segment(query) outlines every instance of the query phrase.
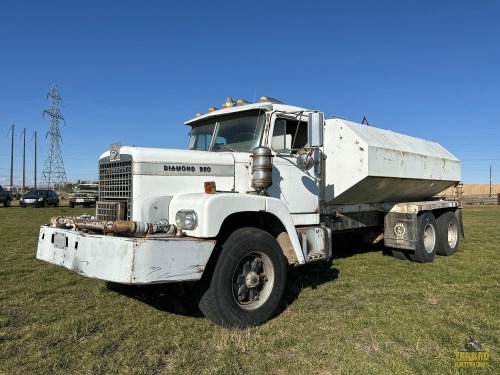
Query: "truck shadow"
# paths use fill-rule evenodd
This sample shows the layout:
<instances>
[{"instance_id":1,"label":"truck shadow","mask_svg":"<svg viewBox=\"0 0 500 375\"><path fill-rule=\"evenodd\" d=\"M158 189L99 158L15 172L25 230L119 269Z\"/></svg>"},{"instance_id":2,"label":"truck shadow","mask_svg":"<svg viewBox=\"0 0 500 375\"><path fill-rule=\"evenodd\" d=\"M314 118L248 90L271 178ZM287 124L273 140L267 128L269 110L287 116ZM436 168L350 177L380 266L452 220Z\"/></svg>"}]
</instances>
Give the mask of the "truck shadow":
<instances>
[{"instance_id":1,"label":"truck shadow","mask_svg":"<svg viewBox=\"0 0 500 375\"><path fill-rule=\"evenodd\" d=\"M288 276L287 286L283 300L277 312L277 315L281 313L296 300L298 299L302 291L308 289L315 289L322 284L334 281L339 277L340 271L332 265L332 260L326 262L322 261L315 263L307 264L300 267L294 268L289 271Z\"/></svg>"},{"instance_id":2,"label":"truck shadow","mask_svg":"<svg viewBox=\"0 0 500 375\"><path fill-rule=\"evenodd\" d=\"M384 256L388 250L384 245L383 242L375 244L358 241L353 240L351 244L342 244L334 246L333 253L333 260L339 259L343 259L358 255L374 252L381 252Z\"/></svg>"},{"instance_id":3,"label":"truck shadow","mask_svg":"<svg viewBox=\"0 0 500 375\"><path fill-rule=\"evenodd\" d=\"M194 284L162 284L137 286L109 282L105 284L109 290L144 303L158 310L184 316L199 318L203 318L204 316L199 309L196 301ZM318 262L320 263L309 264L289 271L287 285L282 303L278 309L277 314L282 312L298 298L302 290L307 289L315 289L321 284L335 280L339 276L339 271L331 266L331 262Z\"/></svg>"},{"instance_id":4,"label":"truck shadow","mask_svg":"<svg viewBox=\"0 0 500 375\"><path fill-rule=\"evenodd\" d=\"M108 282L107 288L112 291L144 303L158 310L191 317L204 317L198 307L196 300L193 286L189 284L178 283L166 284L144 285L140 286L132 285L127 285Z\"/></svg>"},{"instance_id":5,"label":"truck shadow","mask_svg":"<svg viewBox=\"0 0 500 375\"><path fill-rule=\"evenodd\" d=\"M333 251L333 258L329 261L320 261L289 269L287 284L284 297L276 313L277 316L297 300L304 289L315 289L322 284L334 281L340 276L340 271L335 266L335 260L371 252L383 252L385 246L371 244L346 242L345 244L335 243ZM109 290L144 303L158 310L184 316L199 318L204 317L198 307L195 295L195 283L180 283L134 286L108 282L106 285Z\"/></svg>"}]
</instances>

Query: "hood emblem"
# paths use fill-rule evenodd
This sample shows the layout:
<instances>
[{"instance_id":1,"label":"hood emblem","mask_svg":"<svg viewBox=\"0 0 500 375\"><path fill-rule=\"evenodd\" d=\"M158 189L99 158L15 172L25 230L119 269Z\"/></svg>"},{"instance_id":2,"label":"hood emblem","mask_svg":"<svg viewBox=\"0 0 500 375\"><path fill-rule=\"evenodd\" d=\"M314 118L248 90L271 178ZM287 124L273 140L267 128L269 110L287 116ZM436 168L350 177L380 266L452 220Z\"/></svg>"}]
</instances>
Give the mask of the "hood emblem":
<instances>
[{"instance_id":1,"label":"hood emblem","mask_svg":"<svg viewBox=\"0 0 500 375\"><path fill-rule=\"evenodd\" d=\"M121 144L117 143L115 143L110 145L110 161L119 161L120 159L120 150Z\"/></svg>"}]
</instances>

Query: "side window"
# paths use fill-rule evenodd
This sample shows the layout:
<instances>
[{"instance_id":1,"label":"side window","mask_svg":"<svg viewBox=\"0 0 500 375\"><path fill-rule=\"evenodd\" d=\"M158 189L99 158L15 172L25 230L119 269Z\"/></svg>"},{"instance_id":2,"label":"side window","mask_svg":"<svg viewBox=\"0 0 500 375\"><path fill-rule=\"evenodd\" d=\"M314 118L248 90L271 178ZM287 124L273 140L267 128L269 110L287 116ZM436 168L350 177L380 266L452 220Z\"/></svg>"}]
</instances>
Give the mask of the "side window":
<instances>
[{"instance_id":1,"label":"side window","mask_svg":"<svg viewBox=\"0 0 500 375\"><path fill-rule=\"evenodd\" d=\"M214 131L215 123L206 125L200 126L193 129L190 134L189 149L201 150L205 151L208 150L212 140L212 136Z\"/></svg>"},{"instance_id":2,"label":"side window","mask_svg":"<svg viewBox=\"0 0 500 375\"><path fill-rule=\"evenodd\" d=\"M271 145L272 149L276 151L295 151L303 147L307 144L307 121L300 121L293 119L278 118L275 121Z\"/></svg>"}]
</instances>

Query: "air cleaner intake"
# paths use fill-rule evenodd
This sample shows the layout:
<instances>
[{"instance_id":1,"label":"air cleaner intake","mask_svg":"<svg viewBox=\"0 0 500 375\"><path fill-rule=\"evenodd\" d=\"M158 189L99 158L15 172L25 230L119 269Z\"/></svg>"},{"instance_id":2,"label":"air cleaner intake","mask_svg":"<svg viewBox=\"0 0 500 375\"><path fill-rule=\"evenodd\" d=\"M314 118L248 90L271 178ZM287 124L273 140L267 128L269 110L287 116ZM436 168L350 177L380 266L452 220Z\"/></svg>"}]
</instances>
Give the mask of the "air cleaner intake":
<instances>
[{"instance_id":1,"label":"air cleaner intake","mask_svg":"<svg viewBox=\"0 0 500 375\"><path fill-rule=\"evenodd\" d=\"M268 188L272 185L272 157L273 157L271 149L267 147L258 147L253 150L251 157L253 158L253 162L252 173L253 173L252 186L254 188L258 191L262 193Z\"/></svg>"}]
</instances>

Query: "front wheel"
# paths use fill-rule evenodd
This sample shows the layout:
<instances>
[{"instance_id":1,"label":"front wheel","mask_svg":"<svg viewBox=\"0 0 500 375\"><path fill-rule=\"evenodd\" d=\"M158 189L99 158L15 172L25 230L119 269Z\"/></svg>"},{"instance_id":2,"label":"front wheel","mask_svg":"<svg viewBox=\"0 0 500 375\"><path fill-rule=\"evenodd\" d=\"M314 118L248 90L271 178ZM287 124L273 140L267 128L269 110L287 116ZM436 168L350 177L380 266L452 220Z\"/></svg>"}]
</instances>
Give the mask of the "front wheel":
<instances>
[{"instance_id":1,"label":"front wheel","mask_svg":"<svg viewBox=\"0 0 500 375\"><path fill-rule=\"evenodd\" d=\"M242 328L261 324L268 320L275 312L283 296L286 285L287 261L275 238L265 231L254 228L241 228L232 233L223 245L221 252L210 281L207 286L200 291L199 308L207 318L219 325Z\"/></svg>"},{"instance_id":2,"label":"front wheel","mask_svg":"<svg viewBox=\"0 0 500 375\"><path fill-rule=\"evenodd\" d=\"M11 203L10 199L6 199L4 202L4 207L10 207Z\"/></svg>"}]
</instances>

